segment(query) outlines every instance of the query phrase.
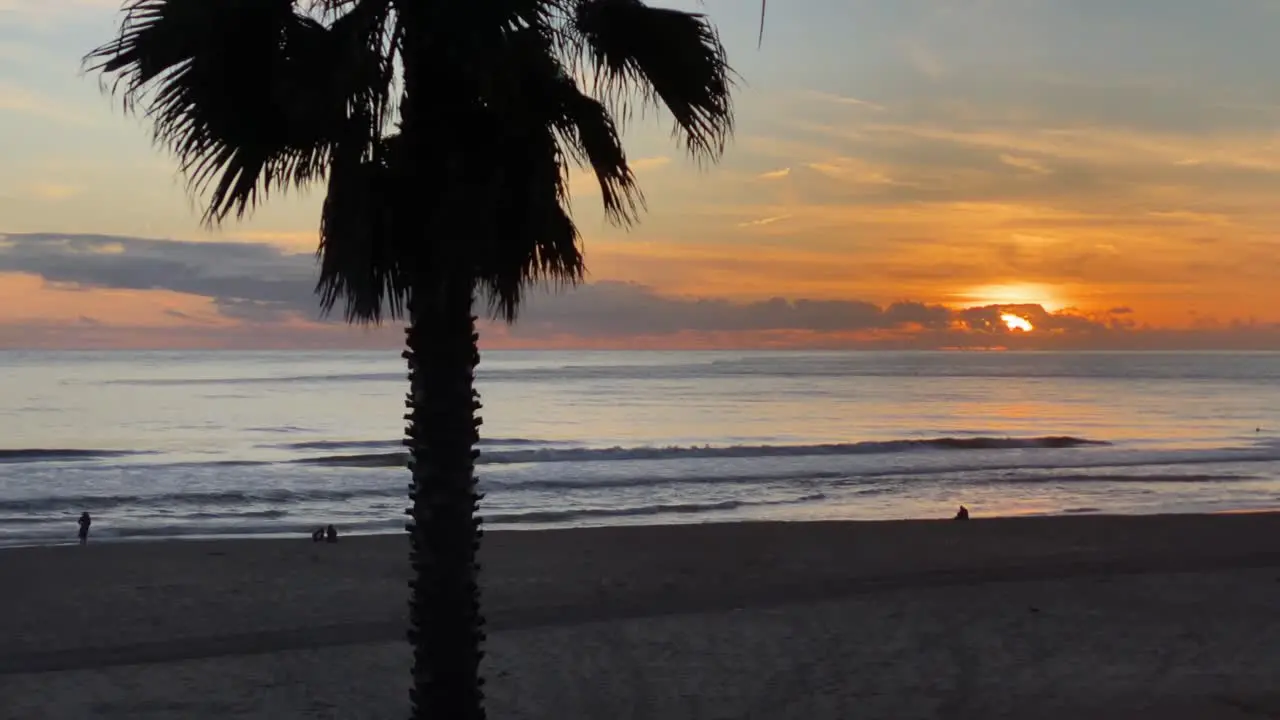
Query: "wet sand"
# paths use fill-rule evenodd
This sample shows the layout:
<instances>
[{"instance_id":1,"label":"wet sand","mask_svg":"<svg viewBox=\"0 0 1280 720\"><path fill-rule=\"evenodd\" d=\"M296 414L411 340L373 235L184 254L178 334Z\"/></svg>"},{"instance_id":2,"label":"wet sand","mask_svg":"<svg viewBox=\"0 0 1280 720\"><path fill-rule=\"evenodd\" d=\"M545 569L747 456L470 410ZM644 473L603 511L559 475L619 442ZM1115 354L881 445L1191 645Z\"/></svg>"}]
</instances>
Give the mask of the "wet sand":
<instances>
[{"instance_id":1,"label":"wet sand","mask_svg":"<svg viewBox=\"0 0 1280 720\"><path fill-rule=\"evenodd\" d=\"M623 718L1244 717L1280 713L1280 515L1084 517L893 523L757 523L490 533L484 550L486 603L492 629L488 673L492 718L613 717ZM403 639L407 540L389 535L315 545L309 539L166 542L0 550L0 718L372 718L404 715L408 661Z\"/></svg>"}]
</instances>

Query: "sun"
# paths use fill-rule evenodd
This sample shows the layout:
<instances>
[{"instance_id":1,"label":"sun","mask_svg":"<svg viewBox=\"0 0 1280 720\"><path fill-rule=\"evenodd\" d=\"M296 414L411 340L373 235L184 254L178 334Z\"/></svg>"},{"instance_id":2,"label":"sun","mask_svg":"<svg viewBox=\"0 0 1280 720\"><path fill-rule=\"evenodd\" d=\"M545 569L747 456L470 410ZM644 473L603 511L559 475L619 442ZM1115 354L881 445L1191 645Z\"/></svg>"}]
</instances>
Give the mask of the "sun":
<instances>
[{"instance_id":1,"label":"sun","mask_svg":"<svg viewBox=\"0 0 1280 720\"><path fill-rule=\"evenodd\" d=\"M1030 332L1035 328L1030 321L1020 316L1009 313L1001 313L1001 319L1011 331Z\"/></svg>"}]
</instances>

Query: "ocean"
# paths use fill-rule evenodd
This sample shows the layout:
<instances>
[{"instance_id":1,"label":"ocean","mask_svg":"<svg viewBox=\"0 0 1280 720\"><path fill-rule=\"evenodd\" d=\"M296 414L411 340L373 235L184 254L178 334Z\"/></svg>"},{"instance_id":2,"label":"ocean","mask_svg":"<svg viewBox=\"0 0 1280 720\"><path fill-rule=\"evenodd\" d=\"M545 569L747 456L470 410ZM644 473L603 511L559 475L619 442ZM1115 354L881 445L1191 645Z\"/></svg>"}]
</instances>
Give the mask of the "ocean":
<instances>
[{"instance_id":1,"label":"ocean","mask_svg":"<svg viewBox=\"0 0 1280 720\"><path fill-rule=\"evenodd\" d=\"M485 404L479 472L488 528L513 528L751 520L946 518L963 502L976 517L1038 514L1204 512L1280 507L1280 353L492 352L485 353L477 381ZM399 452L406 378L397 352L7 352L0 352L0 545L74 542L79 512L92 513L94 540L273 535L301 537L316 526L333 522L344 534L400 531L408 476Z\"/></svg>"}]
</instances>

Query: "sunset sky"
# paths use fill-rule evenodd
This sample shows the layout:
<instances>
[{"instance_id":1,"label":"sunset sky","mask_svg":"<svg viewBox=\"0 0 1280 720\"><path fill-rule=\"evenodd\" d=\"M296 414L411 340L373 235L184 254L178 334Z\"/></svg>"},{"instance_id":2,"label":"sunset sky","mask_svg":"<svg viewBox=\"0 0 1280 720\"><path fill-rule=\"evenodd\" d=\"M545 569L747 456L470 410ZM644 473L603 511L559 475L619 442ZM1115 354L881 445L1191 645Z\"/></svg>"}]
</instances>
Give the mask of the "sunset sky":
<instances>
[{"instance_id":1,"label":"sunset sky","mask_svg":"<svg viewBox=\"0 0 1280 720\"><path fill-rule=\"evenodd\" d=\"M650 204L641 225L627 232L604 225L587 182L575 187L575 212L586 239L590 284L565 295L535 298L520 325L486 332L489 347L795 347L1280 348L1280 0L776 0L770 4L763 47L756 49L760 5L754 0L709 0L676 5L706 11L717 21L739 75L737 136L720 165L699 170L671 144L667 118L637 120L628 132L630 154ZM151 147L145 125L122 114L78 68L81 54L111 37L119 16L113 0L0 0L0 347L351 347L395 344L401 335L318 322L311 294L320 187L307 196L275 199L250 221L206 233L169 157Z\"/></svg>"}]
</instances>

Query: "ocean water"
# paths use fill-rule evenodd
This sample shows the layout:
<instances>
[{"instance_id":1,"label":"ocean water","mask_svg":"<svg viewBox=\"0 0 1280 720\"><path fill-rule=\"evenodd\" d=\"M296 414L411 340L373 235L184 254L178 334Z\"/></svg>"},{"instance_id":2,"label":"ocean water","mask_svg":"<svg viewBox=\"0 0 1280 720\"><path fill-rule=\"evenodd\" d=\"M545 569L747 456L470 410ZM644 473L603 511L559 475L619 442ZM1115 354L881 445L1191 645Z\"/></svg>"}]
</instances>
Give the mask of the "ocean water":
<instances>
[{"instance_id":1,"label":"ocean water","mask_svg":"<svg viewBox=\"0 0 1280 720\"><path fill-rule=\"evenodd\" d=\"M946 517L962 502L976 515L1189 512L1280 507L1280 353L487 352L478 377L485 404L480 474L488 526L508 528L753 519L811 520ZM93 513L95 539L301 534L329 522L346 532L391 532L402 528L407 476L399 451L406 378L396 351L378 352L0 352L0 545L74 541L78 513Z\"/></svg>"}]
</instances>

